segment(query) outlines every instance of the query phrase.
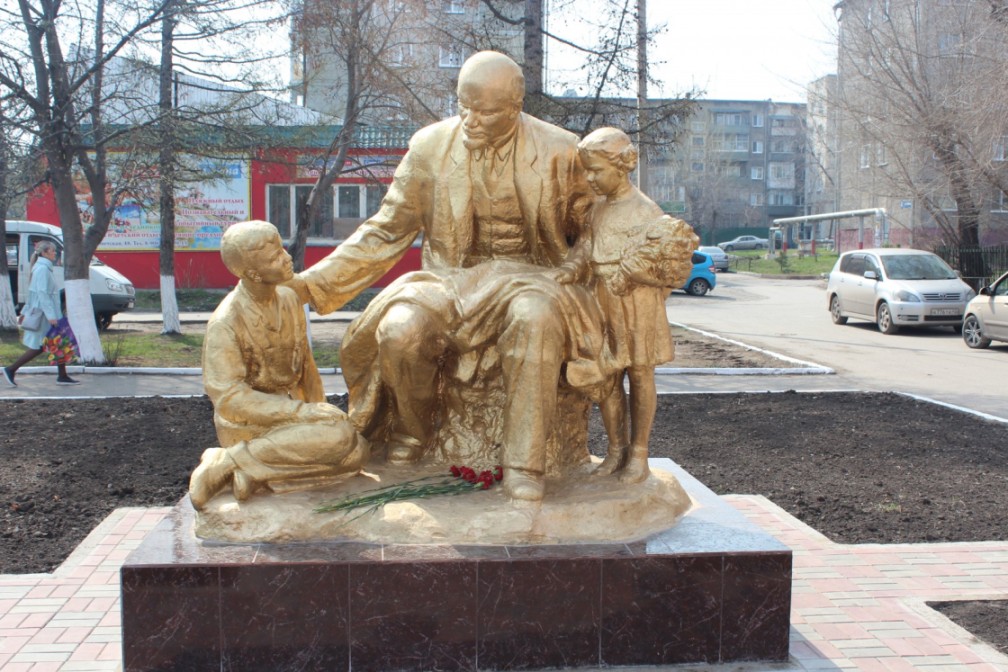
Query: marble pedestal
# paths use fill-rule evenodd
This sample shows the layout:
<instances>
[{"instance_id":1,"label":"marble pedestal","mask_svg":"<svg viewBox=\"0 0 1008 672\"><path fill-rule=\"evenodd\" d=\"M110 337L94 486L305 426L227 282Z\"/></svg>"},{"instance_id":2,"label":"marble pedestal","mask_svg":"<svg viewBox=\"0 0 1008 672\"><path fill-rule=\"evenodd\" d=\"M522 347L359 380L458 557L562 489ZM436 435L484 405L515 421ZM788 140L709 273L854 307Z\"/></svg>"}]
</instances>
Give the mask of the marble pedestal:
<instances>
[{"instance_id":1,"label":"marble pedestal","mask_svg":"<svg viewBox=\"0 0 1008 672\"><path fill-rule=\"evenodd\" d=\"M323 543L216 545L199 541L193 534L194 514L186 499L129 557L121 569L124 670L354 670L498 670L561 667L720 663L749 660L783 661L788 654L792 559L790 550L757 528L670 460L652 460L652 468L672 471L694 501L694 508L674 527L634 543L537 546L384 545L361 543Z\"/></svg>"}]
</instances>

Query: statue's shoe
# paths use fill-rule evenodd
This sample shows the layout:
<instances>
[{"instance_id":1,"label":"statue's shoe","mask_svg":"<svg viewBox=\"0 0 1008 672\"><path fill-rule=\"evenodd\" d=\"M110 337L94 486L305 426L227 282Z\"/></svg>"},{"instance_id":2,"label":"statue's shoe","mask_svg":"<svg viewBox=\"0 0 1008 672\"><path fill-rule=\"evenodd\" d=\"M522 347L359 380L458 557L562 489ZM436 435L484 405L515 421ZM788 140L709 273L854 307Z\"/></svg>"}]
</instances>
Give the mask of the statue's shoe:
<instances>
[{"instance_id":1,"label":"statue's shoe","mask_svg":"<svg viewBox=\"0 0 1008 672\"><path fill-rule=\"evenodd\" d=\"M194 508L201 511L205 506L218 492L224 488L232 477L236 465L225 448L209 448L202 454L200 463L191 475L189 490L190 499Z\"/></svg>"},{"instance_id":2,"label":"statue's shoe","mask_svg":"<svg viewBox=\"0 0 1008 672\"><path fill-rule=\"evenodd\" d=\"M234 497L238 501L246 501L251 495L255 488L255 483L253 479L240 470L234 471L232 487Z\"/></svg>"},{"instance_id":3,"label":"statue's shoe","mask_svg":"<svg viewBox=\"0 0 1008 672\"><path fill-rule=\"evenodd\" d=\"M545 480L544 476L521 470L506 468L503 471L502 485L507 495L513 499L531 501L541 501L545 491Z\"/></svg>"},{"instance_id":4,"label":"statue's shoe","mask_svg":"<svg viewBox=\"0 0 1008 672\"><path fill-rule=\"evenodd\" d=\"M417 462L423 455L424 444L416 438L404 434L394 433L389 438L387 442L387 459L389 463L399 465L405 465Z\"/></svg>"}]
</instances>

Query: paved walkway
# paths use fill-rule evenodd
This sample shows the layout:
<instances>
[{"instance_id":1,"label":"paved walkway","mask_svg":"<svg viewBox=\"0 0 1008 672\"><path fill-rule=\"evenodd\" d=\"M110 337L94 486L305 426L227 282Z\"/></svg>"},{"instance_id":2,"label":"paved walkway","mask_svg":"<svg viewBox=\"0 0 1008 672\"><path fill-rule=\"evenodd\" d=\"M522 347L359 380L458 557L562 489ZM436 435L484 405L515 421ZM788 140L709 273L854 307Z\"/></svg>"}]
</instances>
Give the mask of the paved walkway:
<instances>
[{"instance_id":1,"label":"paved walkway","mask_svg":"<svg viewBox=\"0 0 1008 672\"><path fill-rule=\"evenodd\" d=\"M728 496L727 501L794 550L794 569L790 663L773 665L753 664L724 666L734 671L793 670L906 670L992 672L1008 670L1008 656L1002 655L926 606L925 602L973 599L1008 599L1008 542L883 545L836 545L761 496ZM170 509L125 508L113 512L53 574L0 575L0 668L7 672L80 671L112 671L121 670L119 581L118 570L125 557Z\"/></svg>"}]
</instances>

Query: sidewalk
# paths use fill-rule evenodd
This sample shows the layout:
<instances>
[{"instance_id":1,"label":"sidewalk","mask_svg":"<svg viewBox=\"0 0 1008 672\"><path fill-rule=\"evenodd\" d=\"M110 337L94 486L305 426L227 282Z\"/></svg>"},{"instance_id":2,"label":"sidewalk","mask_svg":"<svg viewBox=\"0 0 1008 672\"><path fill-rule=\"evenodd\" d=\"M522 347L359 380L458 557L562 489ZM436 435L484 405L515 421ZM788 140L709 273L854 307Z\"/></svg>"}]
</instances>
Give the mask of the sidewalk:
<instances>
[{"instance_id":1,"label":"sidewalk","mask_svg":"<svg viewBox=\"0 0 1008 672\"><path fill-rule=\"evenodd\" d=\"M762 528L794 550L794 566L789 663L618 669L707 669L744 672L779 670L907 670L993 672L1008 670L1008 659L926 606L926 602L974 599L1008 599L1008 542L880 545L836 545L761 496L729 496L725 499ZM118 569L127 555L170 509L127 508L114 511L53 574L0 575L0 667L7 672L82 671L120 671L121 630Z\"/></svg>"},{"instance_id":2,"label":"sidewalk","mask_svg":"<svg viewBox=\"0 0 1008 672\"><path fill-rule=\"evenodd\" d=\"M677 668L618 668L623 670L696 669L748 672L771 670L907 670L993 672L1008 670L1008 656L1000 654L929 607L925 602L979 599L1008 600L1008 542L878 545L841 545L832 542L761 496L731 495L725 499L755 523L790 547L794 553L790 663L773 665L692 666ZM53 574L0 575L0 668L6 672L79 671L114 671L122 668L118 569L128 554L169 510L165 508L115 510ZM19 388L0 387L0 399L107 397L166 395L203 395L199 371L130 372L106 368L86 370L80 387L56 387L52 372L18 376ZM800 375L717 375L664 373L658 376L659 393L798 391L850 391L843 378L834 374ZM322 375L327 393L346 392L341 375L332 372ZM144 314L128 314L121 321L140 321ZM204 314L186 314L184 321L205 319ZM351 319L352 313L327 319Z\"/></svg>"}]
</instances>

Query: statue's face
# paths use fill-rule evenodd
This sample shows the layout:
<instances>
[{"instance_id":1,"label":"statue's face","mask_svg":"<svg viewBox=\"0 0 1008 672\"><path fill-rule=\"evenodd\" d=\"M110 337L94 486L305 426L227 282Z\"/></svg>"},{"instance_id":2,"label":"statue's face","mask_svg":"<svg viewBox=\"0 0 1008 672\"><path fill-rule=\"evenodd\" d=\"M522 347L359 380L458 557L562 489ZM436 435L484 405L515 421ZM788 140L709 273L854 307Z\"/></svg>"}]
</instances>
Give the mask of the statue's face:
<instances>
[{"instance_id":1,"label":"statue's face","mask_svg":"<svg viewBox=\"0 0 1008 672\"><path fill-rule=\"evenodd\" d=\"M262 246L248 251L248 268L253 269L258 273L260 281L267 284L279 284L293 278L292 260L289 254L284 250L280 236L276 233L275 236L268 239Z\"/></svg>"},{"instance_id":2,"label":"statue's face","mask_svg":"<svg viewBox=\"0 0 1008 672\"><path fill-rule=\"evenodd\" d=\"M506 82L501 82L491 79L484 81L472 81L468 79L459 83L458 92L459 107L465 146L470 150L481 149L506 136L515 126L520 109L507 93L509 89Z\"/></svg>"},{"instance_id":3,"label":"statue's face","mask_svg":"<svg viewBox=\"0 0 1008 672\"><path fill-rule=\"evenodd\" d=\"M626 174L611 162L608 158L597 152L589 151L581 153L582 163L585 169L585 178L594 192L601 195L607 195L615 193L627 182Z\"/></svg>"}]
</instances>

